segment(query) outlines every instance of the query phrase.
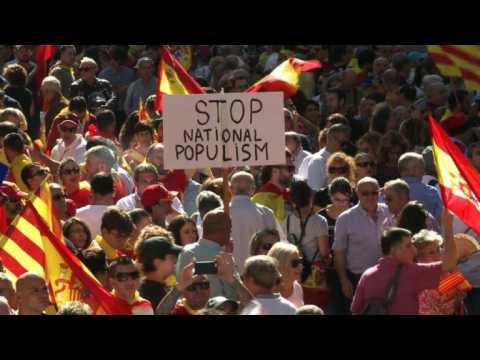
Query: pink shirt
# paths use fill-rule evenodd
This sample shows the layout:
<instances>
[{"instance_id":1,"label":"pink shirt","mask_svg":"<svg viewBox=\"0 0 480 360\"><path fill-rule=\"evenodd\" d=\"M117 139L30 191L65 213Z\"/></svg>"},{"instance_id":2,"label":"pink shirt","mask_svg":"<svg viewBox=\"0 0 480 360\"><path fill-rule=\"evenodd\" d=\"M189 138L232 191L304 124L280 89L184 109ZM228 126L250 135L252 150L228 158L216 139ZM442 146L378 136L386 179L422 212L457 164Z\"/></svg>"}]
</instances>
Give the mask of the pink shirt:
<instances>
[{"instance_id":1,"label":"pink shirt","mask_svg":"<svg viewBox=\"0 0 480 360\"><path fill-rule=\"evenodd\" d=\"M427 289L436 289L443 273L441 261L427 264L407 264L403 266L400 276L396 295L392 304L389 309L389 314L402 315L417 315L419 312L419 305L418 301L420 292ZM395 260L389 257L382 257L378 264L366 270L363 274L356 289L352 303L351 308L353 314L360 314L364 308L367 299L374 297L384 297L387 285L393 276L398 264Z\"/></svg>"}]
</instances>

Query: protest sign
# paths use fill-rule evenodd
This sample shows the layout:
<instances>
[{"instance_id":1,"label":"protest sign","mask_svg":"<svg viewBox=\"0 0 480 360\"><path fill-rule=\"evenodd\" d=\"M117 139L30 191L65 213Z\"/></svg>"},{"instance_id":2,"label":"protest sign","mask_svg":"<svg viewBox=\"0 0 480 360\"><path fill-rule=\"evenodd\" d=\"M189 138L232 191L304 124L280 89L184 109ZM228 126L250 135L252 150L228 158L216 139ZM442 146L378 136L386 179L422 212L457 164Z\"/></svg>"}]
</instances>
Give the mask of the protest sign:
<instances>
[{"instance_id":1,"label":"protest sign","mask_svg":"<svg viewBox=\"0 0 480 360\"><path fill-rule=\"evenodd\" d=\"M164 96L164 127L165 165L166 169L187 169L207 167L225 167L285 164L285 144L283 102L283 94L279 92L263 93L228 93L179 96Z\"/></svg>"}]
</instances>

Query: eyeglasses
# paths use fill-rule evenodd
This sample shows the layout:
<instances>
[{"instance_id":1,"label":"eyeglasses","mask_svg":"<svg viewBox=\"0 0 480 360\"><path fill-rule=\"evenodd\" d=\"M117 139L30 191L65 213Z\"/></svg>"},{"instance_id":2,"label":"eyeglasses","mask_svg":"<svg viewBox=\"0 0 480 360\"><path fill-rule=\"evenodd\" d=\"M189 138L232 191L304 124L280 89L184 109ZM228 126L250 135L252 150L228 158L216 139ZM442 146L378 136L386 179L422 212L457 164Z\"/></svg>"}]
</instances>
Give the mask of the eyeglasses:
<instances>
[{"instance_id":1,"label":"eyeglasses","mask_svg":"<svg viewBox=\"0 0 480 360\"><path fill-rule=\"evenodd\" d=\"M360 192L361 195L365 197L372 196L378 196L379 192L377 191L374 191L370 192Z\"/></svg>"},{"instance_id":2,"label":"eyeglasses","mask_svg":"<svg viewBox=\"0 0 480 360\"><path fill-rule=\"evenodd\" d=\"M67 128L61 127L60 129L64 132L68 132L75 133L77 130L76 126L75 128Z\"/></svg>"},{"instance_id":3,"label":"eyeglasses","mask_svg":"<svg viewBox=\"0 0 480 360\"><path fill-rule=\"evenodd\" d=\"M264 251L268 251L272 248L273 244L271 243L267 243L263 244L262 248Z\"/></svg>"},{"instance_id":4,"label":"eyeglasses","mask_svg":"<svg viewBox=\"0 0 480 360\"><path fill-rule=\"evenodd\" d=\"M78 174L80 173L80 169L79 168L76 168L72 169L64 169L62 172L63 175Z\"/></svg>"},{"instance_id":5,"label":"eyeglasses","mask_svg":"<svg viewBox=\"0 0 480 360\"><path fill-rule=\"evenodd\" d=\"M140 278L140 274L139 271L135 271L131 272L117 273L114 278L120 282L125 282L129 280L136 280Z\"/></svg>"},{"instance_id":6,"label":"eyeglasses","mask_svg":"<svg viewBox=\"0 0 480 360\"><path fill-rule=\"evenodd\" d=\"M303 258L297 258L299 259L295 259L291 261L291 264L292 268L296 268L303 264Z\"/></svg>"},{"instance_id":7,"label":"eyeglasses","mask_svg":"<svg viewBox=\"0 0 480 360\"><path fill-rule=\"evenodd\" d=\"M348 167L347 166L337 167L332 166L328 168L328 172L332 174L343 174L347 172L348 171Z\"/></svg>"},{"instance_id":8,"label":"eyeglasses","mask_svg":"<svg viewBox=\"0 0 480 360\"><path fill-rule=\"evenodd\" d=\"M190 292L194 292L197 290L208 290L210 287L210 283L208 282L198 282L200 283L196 283L192 284L185 289Z\"/></svg>"},{"instance_id":9,"label":"eyeglasses","mask_svg":"<svg viewBox=\"0 0 480 360\"><path fill-rule=\"evenodd\" d=\"M364 168L367 167L374 167L375 165L375 163L373 162L360 162L356 164L358 165L356 166Z\"/></svg>"},{"instance_id":10,"label":"eyeglasses","mask_svg":"<svg viewBox=\"0 0 480 360\"><path fill-rule=\"evenodd\" d=\"M52 195L52 199L55 201L59 201L63 199L65 199L65 195L63 194L54 194L56 195Z\"/></svg>"}]
</instances>

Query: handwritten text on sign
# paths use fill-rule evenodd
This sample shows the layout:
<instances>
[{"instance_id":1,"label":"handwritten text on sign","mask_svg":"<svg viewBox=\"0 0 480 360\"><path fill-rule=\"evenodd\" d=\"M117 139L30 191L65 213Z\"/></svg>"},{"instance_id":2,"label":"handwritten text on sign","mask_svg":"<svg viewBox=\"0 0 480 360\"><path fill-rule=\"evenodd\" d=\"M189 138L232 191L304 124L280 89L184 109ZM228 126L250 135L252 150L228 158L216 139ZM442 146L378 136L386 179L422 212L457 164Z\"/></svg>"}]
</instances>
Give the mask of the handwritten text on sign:
<instances>
[{"instance_id":1,"label":"handwritten text on sign","mask_svg":"<svg viewBox=\"0 0 480 360\"><path fill-rule=\"evenodd\" d=\"M283 103L283 96L281 92L252 94L238 93L194 95L182 96L164 96L164 126L165 168L170 169L183 169L207 167L227 167L249 165L272 165L285 163L285 145Z\"/></svg>"}]
</instances>

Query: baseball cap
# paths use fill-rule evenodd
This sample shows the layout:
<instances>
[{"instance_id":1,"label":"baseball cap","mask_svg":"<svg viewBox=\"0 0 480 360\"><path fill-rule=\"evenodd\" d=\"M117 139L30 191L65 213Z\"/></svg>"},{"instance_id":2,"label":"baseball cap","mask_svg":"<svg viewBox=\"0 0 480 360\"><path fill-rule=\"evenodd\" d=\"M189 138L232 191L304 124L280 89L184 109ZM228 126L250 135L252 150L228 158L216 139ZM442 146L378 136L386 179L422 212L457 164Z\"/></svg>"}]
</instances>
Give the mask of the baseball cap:
<instances>
[{"instance_id":1,"label":"baseball cap","mask_svg":"<svg viewBox=\"0 0 480 360\"><path fill-rule=\"evenodd\" d=\"M238 311L238 303L225 297L221 296L217 296L212 298L208 300L206 307L208 309L217 309L221 306L225 304L231 304L236 312L237 309Z\"/></svg>"},{"instance_id":2,"label":"baseball cap","mask_svg":"<svg viewBox=\"0 0 480 360\"><path fill-rule=\"evenodd\" d=\"M28 198L28 194L17 189L11 185L7 184L4 184L0 185L0 194L5 197L12 201L18 201L24 198Z\"/></svg>"},{"instance_id":3,"label":"baseball cap","mask_svg":"<svg viewBox=\"0 0 480 360\"><path fill-rule=\"evenodd\" d=\"M173 198L179 194L175 191L169 191L161 184L154 184L147 187L144 191L141 197L141 202L144 207L152 206L156 204L162 200L173 200Z\"/></svg>"},{"instance_id":4,"label":"baseball cap","mask_svg":"<svg viewBox=\"0 0 480 360\"><path fill-rule=\"evenodd\" d=\"M139 59L138 59L136 64L135 67L137 70L141 65L149 63L152 64L153 64L153 60L151 58L147 57L143 57Z\"/></svg>"},{"instance_id":5,"label":"baseball cap","mask_svg":"<svg viewBox=\"0 0 480 360\"><path fill-rule=\"evenodd\" d=\"M178 256L183 249L182 247L177 245L173 243L167 238L163 236L157 236L146 239L139 247L138 250L138 255L141 262L143 262L157 258L163 258L167 255L171 254L172 255Z\"/></svg>"}]
</instances>

